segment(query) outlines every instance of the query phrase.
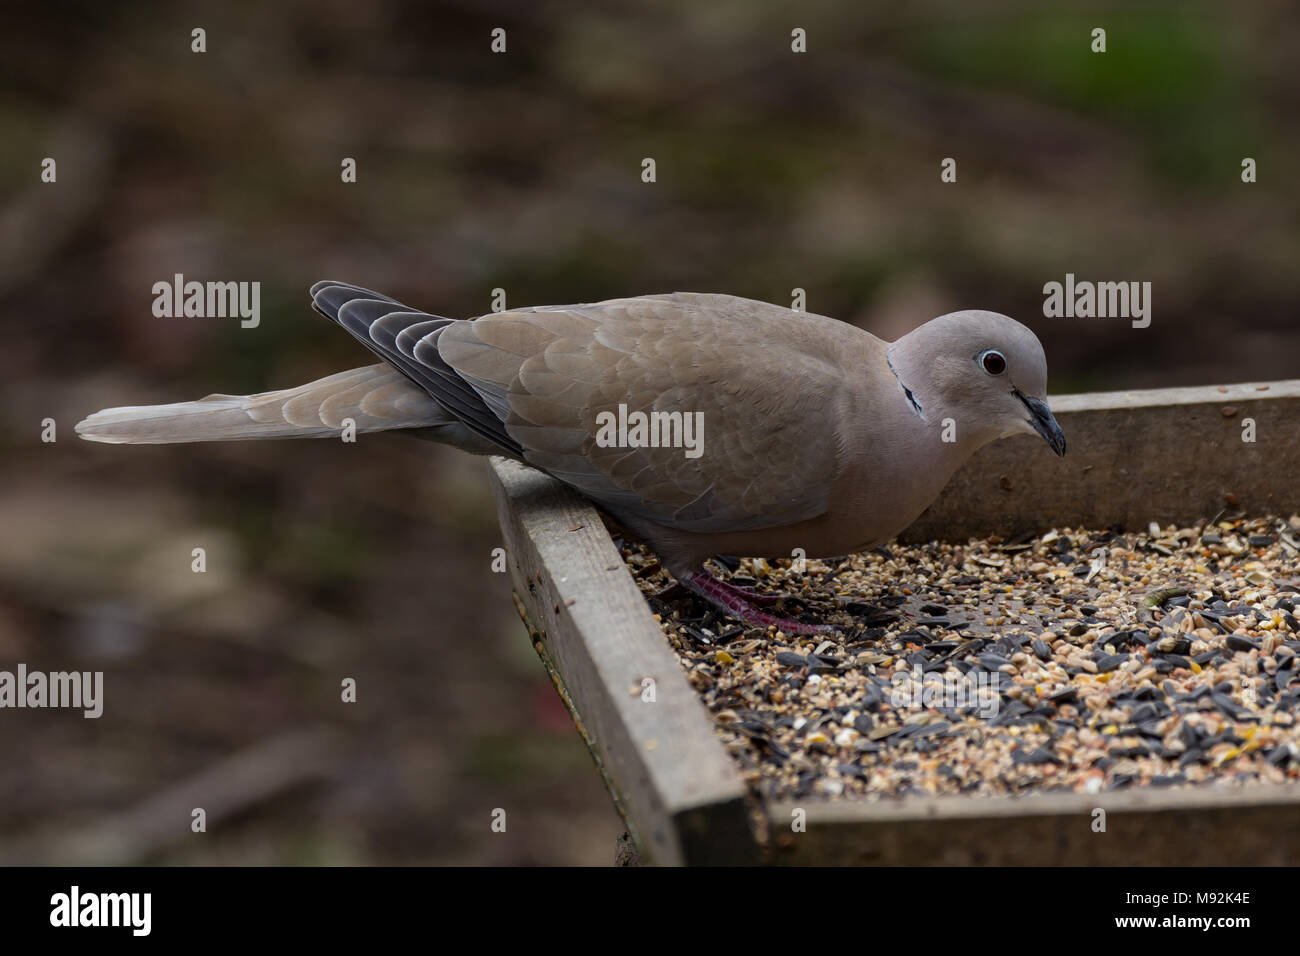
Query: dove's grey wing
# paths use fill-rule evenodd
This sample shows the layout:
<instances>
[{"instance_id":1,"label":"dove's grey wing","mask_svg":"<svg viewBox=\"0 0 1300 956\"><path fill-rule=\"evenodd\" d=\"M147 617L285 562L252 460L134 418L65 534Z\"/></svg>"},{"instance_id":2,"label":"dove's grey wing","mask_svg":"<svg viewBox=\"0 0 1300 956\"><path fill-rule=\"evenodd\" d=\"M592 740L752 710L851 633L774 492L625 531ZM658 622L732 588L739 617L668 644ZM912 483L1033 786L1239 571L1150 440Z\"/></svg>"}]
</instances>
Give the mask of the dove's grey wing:
<instances>
[{"instance_id":1,"label":"dove's grey wing","mask_svg":"<svg viewBox=\"0 0 1300 956\"><path fill-rule=\"evenodd\" d=\"M487 403L522 450L522 459L571 485L610 510L693 532L757 530L800 522L826 513L843 451L836 425L845 416L845 348L873 348L879 340L834 320L732 296L680 293L572 306L502 312L440 329L436 351ZM692 459L679 447L600 447L598 414L616 412L622 403L629 411L703 413L703 453Z\"/></svg>"}]
</instances>

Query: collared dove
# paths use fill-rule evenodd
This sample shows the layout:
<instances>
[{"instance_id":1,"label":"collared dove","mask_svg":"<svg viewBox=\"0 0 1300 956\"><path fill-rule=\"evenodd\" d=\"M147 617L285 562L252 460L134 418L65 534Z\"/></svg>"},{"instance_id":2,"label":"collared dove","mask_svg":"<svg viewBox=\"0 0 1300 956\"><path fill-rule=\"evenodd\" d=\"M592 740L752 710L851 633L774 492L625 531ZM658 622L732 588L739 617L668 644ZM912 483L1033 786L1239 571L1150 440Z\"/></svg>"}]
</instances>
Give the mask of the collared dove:
<instances>
[{"instance_id":1,"label":"collared dove","mask_svg":"<svg viewBox=\"0 0 1300 956\"><path fill-rule=\"evenodd\" d=\"M727 295L678 293L617 299L592 304L524 308L457 321L414 310L384 295L340 282L324 281L311 287L314 308L349 331L384 361L297 387L247 396L212 395L195 402L102 410L76 425L82 438L108 443L154 443L261 438L338 436L349 418L358 432L402 429L479 454L501 454L542 470L577 490L648 543L681 585L746 623L805 633L819 628L761 611L773 596L731 586L708 573L703 563L713 555L831 557L879 545L904 529L932 502L957 468L985 443L1019 432L1038 433L1061 456L1066 441L1045 400L1046 364L1042 347L1032 331L1007 316L985 311L960 311L933 319L892 343L834 319Z\"/></svg>"}]
</instances>

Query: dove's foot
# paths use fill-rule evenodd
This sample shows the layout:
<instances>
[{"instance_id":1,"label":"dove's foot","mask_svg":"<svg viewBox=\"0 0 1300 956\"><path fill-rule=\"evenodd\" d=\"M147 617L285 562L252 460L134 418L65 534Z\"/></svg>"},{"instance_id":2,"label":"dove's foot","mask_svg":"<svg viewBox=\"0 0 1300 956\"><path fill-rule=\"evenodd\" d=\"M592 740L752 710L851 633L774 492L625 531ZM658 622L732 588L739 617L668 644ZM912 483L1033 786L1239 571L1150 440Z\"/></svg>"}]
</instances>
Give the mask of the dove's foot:
<instances>
[{"instance_id":1,"label":"dove's foot","mask_svg":"<svg viewBox=\"0 0 1300 956\"><path fill-rule=\"evenodd\" d=\"M744 601L753 606L766 607L776 604L785 599L794 597L794 595L783 593L760 592L755 588L747 586L732 585L715 578L716 582L724 588L736 592ZM676 582L650 595L656 599L666 601L698 593L680 583Z\"/></svg>"},{"instance_id":2,"label":"dove's foot","mask_svg":"<svg viewBox=\"0 0 1300 956\"><path fill-rule=\"evenodd\" d=\"M783 592L762 592L751 586L735 585L718 581L726 587L738 592L748 604L759 607L767 607L796 596Z\"/></svg>"},{"instance_id":3,"label":"dove's foot","mask_svg":"<svg viewBox=\"0 0 1300 956\"><path fill-rule=\"evenodd\" d=\"M774 603L785 596L763 594L727 584L702 569L680 579L680 586L698 595L727 614L747 624L766 628L772 626L787 633L810 634L833 633L835 628L825 625L816 625L777 616L758 609L754 604L763 603Z\"/></svg>"}]
</instances>

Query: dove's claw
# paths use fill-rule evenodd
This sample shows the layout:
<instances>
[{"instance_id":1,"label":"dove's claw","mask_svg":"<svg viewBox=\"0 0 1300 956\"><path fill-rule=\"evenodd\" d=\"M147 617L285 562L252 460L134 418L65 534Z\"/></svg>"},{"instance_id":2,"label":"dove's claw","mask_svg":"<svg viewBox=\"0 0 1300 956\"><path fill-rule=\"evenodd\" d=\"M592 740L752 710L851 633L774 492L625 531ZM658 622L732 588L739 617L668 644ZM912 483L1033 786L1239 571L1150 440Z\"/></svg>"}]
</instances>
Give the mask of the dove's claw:
<instances>
[{"instance_id":1,"label":"dove's claw","mask_svg":"<svg viewBox=\"0 0 1300 956\"><path fill-rule=\"evenodd\" d=\"M725 584L725 586L741 594L745 600L752 605L760 607L765 607L774 605L785 599L794 597L794 595L784 593L762 592L753 587L740 585Z\"/></svg>"},{"instance_id":2,"label":"dove's claw","mask_svg":"<svg viewBox=\"0 0 1300 956\"><path fill-rule=\"evenodd\" d=\"M745 602L758 607L767 607L778 603L783 600L795 596L785 593L761 592L751 586L732 585L715 578L718 584L724 588L737 593ZM683 597L689 594L698 594L682 584L675 582L650 595L654 599L665 601Z\"/></svg>"},{"instance_id":3,"label":"dove's claw","mask_svg":"<svg viewBox=\"0 0 1300 956\"><path fill-rule=\"evenodd\" d=\"M826 625L816 625L777 616L760 610L754 605L760 602L772 604L786 596L762 594L730 585L718 579L705 570L699 570L680 579L681 586L703 598L727 614L747 624L764 628L772 626L787 633L811 634L834 633L834 628Z\"/></svg>"}]
</instances>

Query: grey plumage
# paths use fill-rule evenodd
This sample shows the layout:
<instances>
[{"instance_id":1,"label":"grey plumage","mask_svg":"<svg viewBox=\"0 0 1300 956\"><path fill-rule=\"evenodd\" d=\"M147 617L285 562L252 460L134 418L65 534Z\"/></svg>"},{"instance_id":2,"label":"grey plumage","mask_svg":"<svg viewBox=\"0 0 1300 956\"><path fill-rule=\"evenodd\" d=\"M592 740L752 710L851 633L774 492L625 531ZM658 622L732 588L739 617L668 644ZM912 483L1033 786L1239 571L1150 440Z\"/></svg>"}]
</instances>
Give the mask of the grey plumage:
<instances>
[{"instance_id":1,"label":"grey plumage","mask_svg":"<svg viewBox=\"0 0 1300 956\"><path fill-rule=\"evenodd\" d=\"M338 435L343 419L353 418L359 432L404 429L480 454L514 457L566 482L647 539L681 583L747 621L807 629L767 614L699 569L712 553L786 557L797 547L811 557L842 554L882 542L907 526L936 496L956 468L984 443L1018 431L1037 431L1061 454L1065 441L1045 404L1046 362L1034 333L1003 315L973 311L941 316L891 344L837 320L725 295L674 293L583 304L519 309L463 321L434 316L357 286L327 280L311 287L313 306L372 350L384 362L295 388L252 396L212 396L193 403L101 411L76 426L83 438L111 442L159 442ZM678 447L637 447L599 442L599 416L622 405L629 411L698 414L705 427L703 453L691 458Z\"/></svg>"}]
</instances>

